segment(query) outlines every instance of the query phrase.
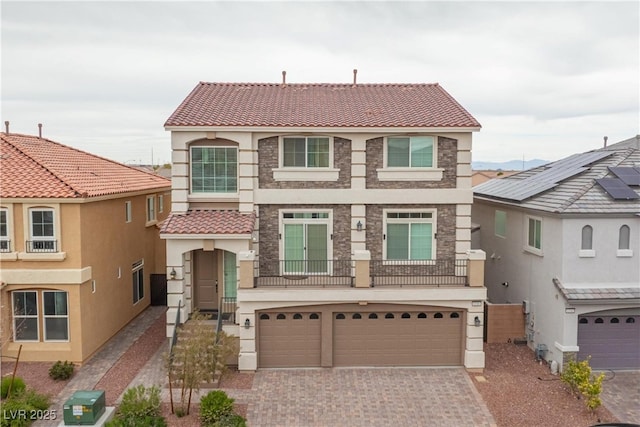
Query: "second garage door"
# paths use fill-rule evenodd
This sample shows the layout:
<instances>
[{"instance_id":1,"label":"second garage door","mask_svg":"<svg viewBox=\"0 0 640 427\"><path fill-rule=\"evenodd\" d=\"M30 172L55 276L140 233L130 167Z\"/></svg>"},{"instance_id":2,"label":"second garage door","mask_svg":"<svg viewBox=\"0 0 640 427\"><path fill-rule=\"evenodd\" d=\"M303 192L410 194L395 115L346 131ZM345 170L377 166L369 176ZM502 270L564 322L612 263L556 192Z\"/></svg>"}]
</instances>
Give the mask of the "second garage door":
<instances>
[{"instance_id":1,"label":"second garage door","mask_svg":"<svg viewBox=\"0 0 640 427\"><path fill-rule=\"evenodd\" d=\"M334 336L333 353L333 366L456 366L462 364L462 351L463 325L461 312L433 311L387 311L363 312L343 312L333 313Z\"/></svg>"},{"instance_id":2,"label":"second garage door","mask_svg":"<svg viewBox=\"0 0 640 427\"><path fill-rule=\"evenodd\" d=\"M581 360L591 357L590 363L591 367L599 369L640 369L640 316L627 315L613 316L584 315L579 317L578 328L578 341L579 351L578 358Z\"/></svg>"},{"instance_id":3,"label":"second garage door","mask_svg":"<svg viewBox=\"0 0 640 427\"><path fill-rule=\"evenodd\" d=\"M321 313L313 312L288 313L278 312L263 312L258 315L259 335L258 347L259 367L267 368L286 367L320 367L321 359L320 345L321 341Z\"/></svg>"}]
</instances>

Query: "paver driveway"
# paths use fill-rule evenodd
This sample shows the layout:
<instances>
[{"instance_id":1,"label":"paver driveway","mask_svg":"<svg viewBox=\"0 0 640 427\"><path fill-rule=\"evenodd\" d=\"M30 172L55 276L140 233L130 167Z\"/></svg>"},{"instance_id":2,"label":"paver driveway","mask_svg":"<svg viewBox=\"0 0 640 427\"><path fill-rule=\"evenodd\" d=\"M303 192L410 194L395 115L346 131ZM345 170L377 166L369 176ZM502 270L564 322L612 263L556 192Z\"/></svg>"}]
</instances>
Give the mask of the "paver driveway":
<instances>
[{"instance_id":1,"label":"paver driveway","mask_svg":"<svg viewBox=\"0 0 640 427\"><path fill-rule=\"evenodd\" d=\"M291 426L295 427L332 426L490 426L496 424L464 368L328 368L324 369L290 369L258 370L255 376L252 390L228 390L230 396L235 397L238 403L248 403L247 421L249 426Z\"/></svg>"}]
</instances>

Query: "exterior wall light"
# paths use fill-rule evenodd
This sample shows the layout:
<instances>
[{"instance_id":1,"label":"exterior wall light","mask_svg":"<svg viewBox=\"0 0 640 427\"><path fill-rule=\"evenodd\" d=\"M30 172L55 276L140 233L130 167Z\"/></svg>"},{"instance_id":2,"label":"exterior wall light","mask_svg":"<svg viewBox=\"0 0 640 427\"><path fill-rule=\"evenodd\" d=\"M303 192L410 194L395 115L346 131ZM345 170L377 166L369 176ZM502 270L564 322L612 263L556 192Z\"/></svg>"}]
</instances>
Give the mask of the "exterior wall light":
<instances>
[{"instance_id":1,"label":"exterior wall light","mask_svg":"<svg viewBox=\"0 0 640 427\"><path fill-rule=\"evenodd\" d=\"M175 268L172 268L171 272L170 273L170 277L172 280L176 279L177 274L175 270Z\"/></svg>"},{"instance_id":2,"label":"exterior wall light","mask_svg":"<svg viewBox=\"0 0 640 427\"><path fill-rule=\"evenodd\" d=\"M250 319L248 318L246 318L244 324L245 329L249 329L251 325Z\"/></svg>"},{"instance_id":3,"label":"exterior wall light","mask_svg":"<svg viewBox=\"0 0 640 427\"><path fill-rule=\"evenodd\" d=\"M359 231L360 233L363 229L363 225L361 221L358 221L356 225L358 233Z\"/></svg>"},{"instance_id":4,"label":"exterior wall light","mask_svg":"<svg viewBox=\"0 0 640 427\"><path fill-rule=\"evenodd\" d=\"M480 316L475 316L474 321L475 326L477 327L481 326L481 321L479 317Z\"/></svg>"}]
</instances>

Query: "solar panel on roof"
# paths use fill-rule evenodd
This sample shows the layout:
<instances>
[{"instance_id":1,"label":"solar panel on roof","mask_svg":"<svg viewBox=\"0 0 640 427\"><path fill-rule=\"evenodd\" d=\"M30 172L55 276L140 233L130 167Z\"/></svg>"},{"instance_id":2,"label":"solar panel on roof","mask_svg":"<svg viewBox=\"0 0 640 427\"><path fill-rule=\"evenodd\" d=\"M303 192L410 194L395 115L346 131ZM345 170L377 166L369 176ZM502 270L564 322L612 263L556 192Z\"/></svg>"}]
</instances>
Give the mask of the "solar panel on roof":
<instances>
[{"instance_id":1,"label":"solar panel on roof","mask_svg":"<svg viewBox=\"0 0 640 427\"><path fill-rule=\"evenodd\" d=\"M618 200L628 200L639 199L640 195L639 195L634 191L626 184L618 178L603 178L595 180L613 199Z\"/></svg>"},{"instance_id":2,"label":"solar panel on roof","mask_svg":"<svg viewBox=\"0 0 640 427\"><path fill-rule=\"evenodd\" d=\"M627 185L640 186L640 171L633 167L609 167L609 170L614 174L622 181Z\"/></svg>"}]
</instances>

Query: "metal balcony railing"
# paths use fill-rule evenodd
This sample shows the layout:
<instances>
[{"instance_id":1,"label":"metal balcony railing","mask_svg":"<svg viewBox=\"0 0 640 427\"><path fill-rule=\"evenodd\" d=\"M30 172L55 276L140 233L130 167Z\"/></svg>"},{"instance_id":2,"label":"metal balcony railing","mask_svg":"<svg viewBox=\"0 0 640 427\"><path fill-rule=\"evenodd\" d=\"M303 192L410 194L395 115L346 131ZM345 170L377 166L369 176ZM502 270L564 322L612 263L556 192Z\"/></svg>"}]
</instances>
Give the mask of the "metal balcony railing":
<instances>
[{"instance_id":1,"label":"metal balcony railing","mask_svg":"<svg viewBox=\"0 0 640 427\"><path fill-rule=\"evenodd\" d=\"M26 251L33 253L49 253L58 252L57 240L31 240L26 242Z\"/></svg>"},{"instance_id":2,"label":"metal balcony railing","mask_svg":"<svg viewBox=\"0 0 640 427\"><path fill-rule=\"evenodd\" d=\"M370 274L372 286L376 287L383 286L391 286L395 287L410 286L465 286L468 284L467 275L467 260L460 260L395 261L389 260L370 260Z\"/></svg>"},{"instance_id":3,"label":"metal balcony railing","mask_svg":"<svg viewBox=\"0 0 640 427\"><path fill-rule=\"evenodd\" d=\"M235 318L237 305L237 301L236 297L221 297L219 304L219 319L221 319L221 324L236 324Z\"/></svg>"},{"instance_id":4,"label":"metal balcony railing","mask_svg":"<svg viewBox=\"0 0 640 427\"><path fill-rule=\"evenodd\" d=\"M258 259L254 263L254 287L349 287L353 286L353 266L351 260L280 260Z\"/></svg>"},{"instance_id":5,"label":"metal balcony railing","mask_svg":"<svg viewBox=\"0 0 640 427\"><path fill-rule=\"evenodd\" d=\"M4 253L9 252L11 252L11 240L5 239L1 240L0 241L0 252Z\"/></svg>"}]
</instances>

